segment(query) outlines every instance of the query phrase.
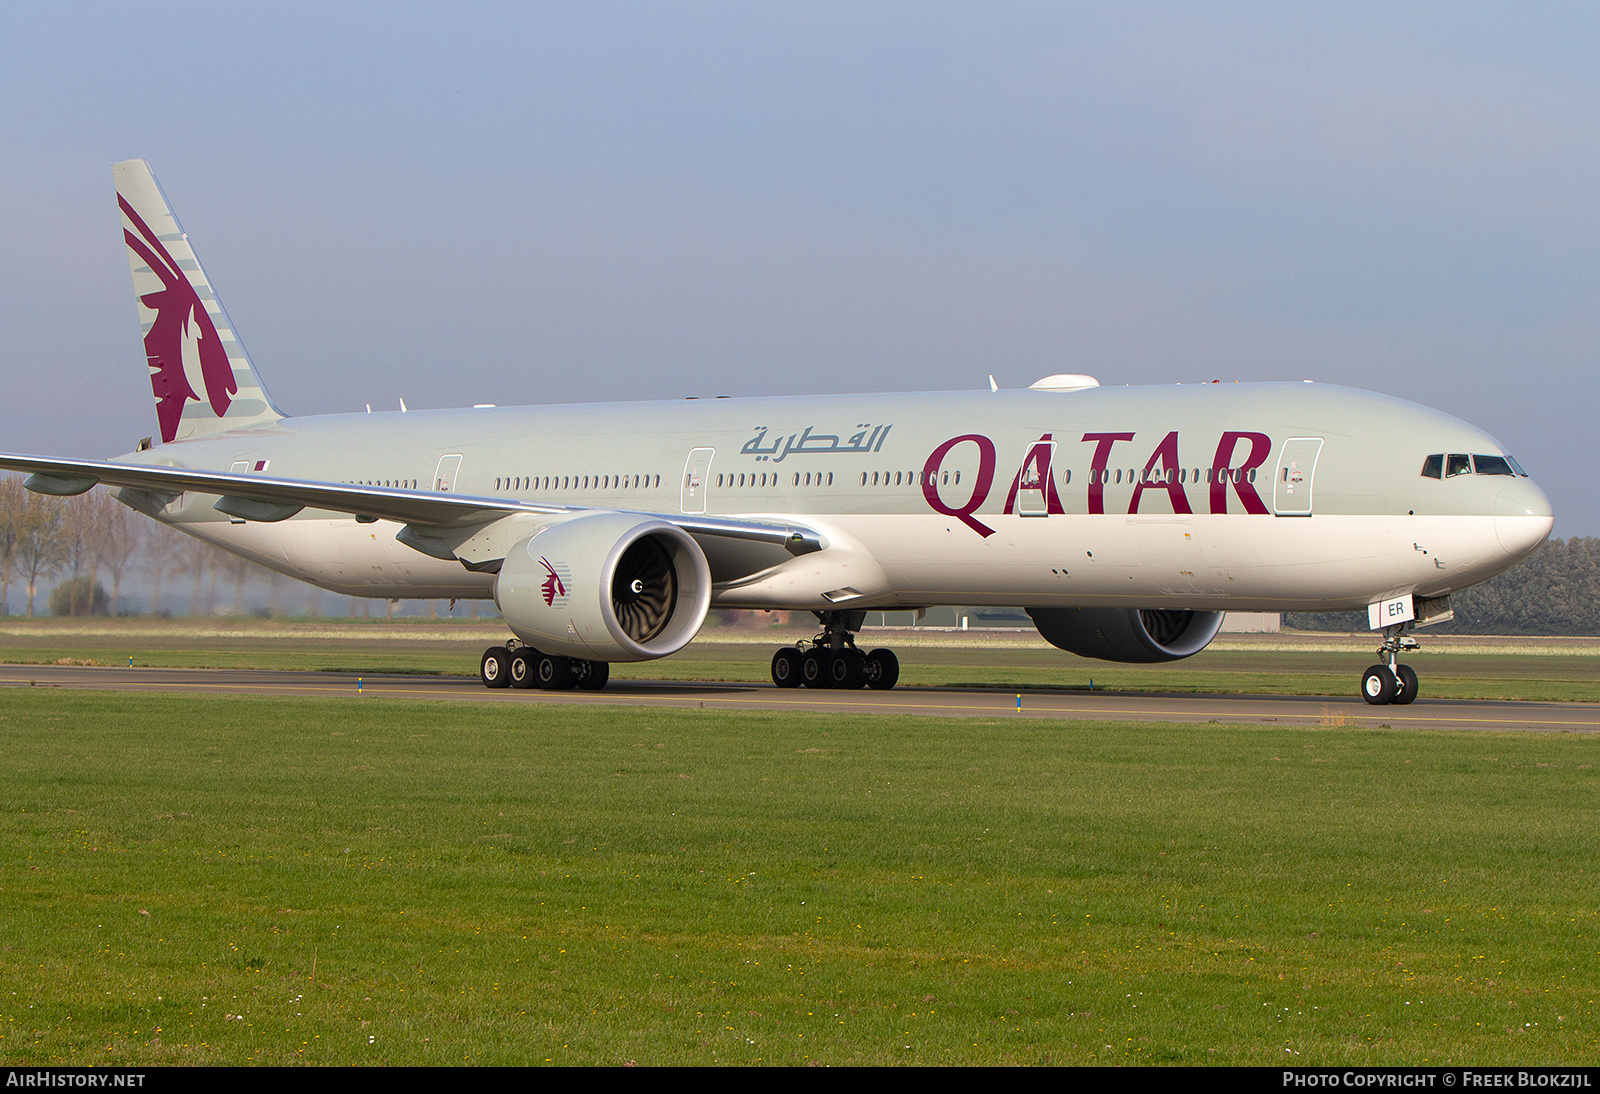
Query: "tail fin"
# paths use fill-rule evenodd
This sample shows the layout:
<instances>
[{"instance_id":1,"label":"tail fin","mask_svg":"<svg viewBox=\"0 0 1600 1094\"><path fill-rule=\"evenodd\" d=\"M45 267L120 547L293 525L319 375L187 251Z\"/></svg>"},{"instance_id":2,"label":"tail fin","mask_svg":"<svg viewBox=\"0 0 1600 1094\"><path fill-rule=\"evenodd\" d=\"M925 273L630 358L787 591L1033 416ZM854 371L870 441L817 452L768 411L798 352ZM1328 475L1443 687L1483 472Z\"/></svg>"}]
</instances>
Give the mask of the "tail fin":
<instances>
[{"instance_id":1,"label":"tail fin","mask_svg":"<svg viewBox=\"0 0 1600 1094\"><path fill-rule=\"evenodd\" d=\"M131 160L114 165L113 171L162 439L168 442L277 421L285 417L273 404L146 161Z\"/></svg>"}]
</instances>

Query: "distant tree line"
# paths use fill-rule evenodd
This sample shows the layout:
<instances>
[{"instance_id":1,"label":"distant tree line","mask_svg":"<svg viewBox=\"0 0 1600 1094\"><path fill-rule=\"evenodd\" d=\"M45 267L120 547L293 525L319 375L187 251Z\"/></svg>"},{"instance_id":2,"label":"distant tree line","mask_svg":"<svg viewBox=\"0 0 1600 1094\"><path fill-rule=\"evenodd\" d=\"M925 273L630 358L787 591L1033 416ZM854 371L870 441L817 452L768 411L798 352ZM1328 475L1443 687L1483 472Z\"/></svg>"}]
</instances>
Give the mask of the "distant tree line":
<instances>
[{"instance_id":1,"label":"distant tree line","mask_svg":"<svg viewBox=\"0 0 1600 1094\"><path fill-rule=\"evenodd\" d=\"M121 504L103 487L75 497L56 497L26 491L19 477L0 477L0 615L23 614L31 618L47 609L51 615L122 615L124 581L135 577L148 595L153 611L187 579L188 614L209 614L223 601L234 613L245 613L246 587L253 582L268 581L275 601L282 586L301 584L151 520ZM47 597L42 595L45 584L60 580ZM311 592L311 614L315 614L315 592ZM14 587L22 602L13 605Z\"/></svg>"},{"instance_id":2,"label":"distant tree line","mask_svg":"<svg viewBox=\"0 0 1600 1094\"><path fill-rule=\"evenodd\" d=\"M1480 585L1452 594L1453 621L1426 629L1428 634L1521 635L1600 635L1600 537L1576 537L1566 540L1552 539L1521 565ZM1366 612L1352 613L1285 613L1285 627L1308 630L1367 631Z\"/></svg>"},{"instance_id":3,"label":"distant tree line","mask_svg":"<svg viewBox=\"0 0 1600 1094\"><path fill-rule=\"evenodd\" d=\"M61 498L27 492L18 477L0 479L0 610L9 615L10 592L14 582L25 591L26 615L35 616L40 584L61 575L90 580L76 582L63 605L67 614L88 614L94 607L93 589L102 572L110 579L113 588L103 610L114 612L123 579L145 539L147 519L127 509L100 488L75 498ZM85 597L80 612L79 596Z\"/></svg>"},{"instance_id":4,"label":"distant tree line","mask_svg":"<svg viewBox=\"0 0 1600 1094\"><path fill-rule=\"evenodd\" d=\"M121 504L105 487L67 498L32 493L23 488L21 476L0 476L0 616L49 614L57 616L129 615L125 589L134 588L140 608L161 615L255 614L320 616L322 606L348 606L350 618L420 614L433 618L450 614L447 602L435 600L387 601L338 596L268 569L150 519ZM475 600L464 603L461 612L475 620L493 608Z\"/></svg>"}]
</instances>

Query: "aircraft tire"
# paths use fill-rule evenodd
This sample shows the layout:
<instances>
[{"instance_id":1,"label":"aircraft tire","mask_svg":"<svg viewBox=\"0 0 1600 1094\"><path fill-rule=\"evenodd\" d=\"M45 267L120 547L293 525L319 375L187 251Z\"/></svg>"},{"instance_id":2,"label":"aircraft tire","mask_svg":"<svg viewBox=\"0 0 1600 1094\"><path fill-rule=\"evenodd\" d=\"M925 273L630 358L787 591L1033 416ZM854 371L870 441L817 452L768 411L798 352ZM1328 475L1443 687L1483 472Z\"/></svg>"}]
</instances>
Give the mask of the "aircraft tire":
<instances>
[{"instance_id":1,"label":"aircraft tire","mask_svg":"<svg viewBox=\"0 0 1600 1094\"><path fill-rule=\"evenodd\" d=\"M829 679L828 686L835 689L850 690L861 688L865 682L864 662L866 658L859 651L852 649L846 649L835 652L828 666Z\"/></svg>"},{"instance_id":2,"label":"aircraft tire","mask_svg":"<svg viewBox=\"0 0 1600 1094\"><path fill-rule=\"evenodd\" d=\"M893 688L898 681L899 667L897 656L890 650L880 648L870 652L866 657L863 668L864 681L867 687L877 690L888 690Z\"/></svg>"},{"instance_id":3,"label":"aircraft tire","mask_svg":"<svg viewBox=\"0 0 1600 1094\"><path fill-rule=\"evenodd\" d=\"M774 685L780 688L796 688L802 683L802 658L800 652L792 647L784 647L776 651L772 660L771 674Z\"/></svg>"},{"instance_id":4,"label":"aircraft tire","mask_svg":"<svg viewBox=\"0 0 1600 1094\"><path fill-rule=\"evenodd\" d=\"M575 672L577 689L595 691L604 689L609 679L609 663L601 661L574 661L573 665Z\"/></svg>"},{"instance_id":5,"label":"aircraft tire","mask_svg":"<svg viewBox=\"0 0 1600 1094\"><path fill-rule=\"evenodd\" d=\"M830 681L828 670L830 655L828 651L813 647L803 655L801 663L801 681L807 688L828 688Z\"/></svg>"},{"instance_id":6,"label":"aircraft tire","mask_svg":"<svg viewBox=\"0 0 1600 1094\"><path fill-rule=\"evenodd\" d=\"M1396 692L1392 702L1398 705L1406 705L1415 701L1419 693L1419 681L1415 672L1409 666L1401 664L1396 669L1399 679Z\"/></svg>"},{"instance_id":7,"label":"aircraft tire","mask_svg":"<svg viewBox=\"0 0 1600 1094\"><path fill-rule=\"evenodd\" d=\"M537 682L536 665L539 652L530 648L522 648L511 653L508 672L510 686L519 689L530 689L535 687Z\"/></svg>"},{"instance_id":8,"label":"aircraft tire","mask_svg":"<svg viewBox=\"0 0 1600 1094\"><path fill-rule=\"evenodd\" d=\"M1394 674L1385 665L1379 664L1370 667L1363 675L1361 688L1363 697L1369 705L1385 705L1394 701L1397 690L1397 682Z\"/></svg>"},{"instance_id":9,"label":"aircraft tire","mask_svg":"<svg viewBox=\"0 0 1600 1094\"><path fill-rule=\"evenodd\" d=\"M510 668L511 655L509 650L504 647L497 646L486 649L480 664L480 678L485 687L495 689L508 687L511 683Z\"/></svg>"},{"instance_id":10,"label":"aircraft tire","mask_svg":"<svg viewBox=\"0 0 1600 1094\"><path fill-rule=\"evenodd\" d=\"M541 654L537 662L538 686L545 690L564 690L573 683L572 659L557 655Z\"/></svg>"}]
</instances>

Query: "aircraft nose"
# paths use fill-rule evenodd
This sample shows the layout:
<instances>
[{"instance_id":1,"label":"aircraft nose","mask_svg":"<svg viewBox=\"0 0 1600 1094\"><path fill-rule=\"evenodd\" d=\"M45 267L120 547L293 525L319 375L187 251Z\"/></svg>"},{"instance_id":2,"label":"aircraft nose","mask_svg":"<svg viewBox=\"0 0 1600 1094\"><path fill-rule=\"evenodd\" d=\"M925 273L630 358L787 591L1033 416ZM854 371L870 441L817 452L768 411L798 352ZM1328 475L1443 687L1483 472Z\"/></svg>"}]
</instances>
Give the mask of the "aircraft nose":
<instances>
[{"instance_id":1,"label":"aircraft nose","mask_svg":"<svg viewBox=\"0 0 1600 1094\"><path fill-rule=\"evenodd\" d=\"M1496 501L1494 523L1497 537L1503 549L1512 557L1519 559L1528 555L1547 539L1553 526L1553 511L1546 495L1529 479L1521 479L1501 489Z\"/></svg>"}]
</instances>

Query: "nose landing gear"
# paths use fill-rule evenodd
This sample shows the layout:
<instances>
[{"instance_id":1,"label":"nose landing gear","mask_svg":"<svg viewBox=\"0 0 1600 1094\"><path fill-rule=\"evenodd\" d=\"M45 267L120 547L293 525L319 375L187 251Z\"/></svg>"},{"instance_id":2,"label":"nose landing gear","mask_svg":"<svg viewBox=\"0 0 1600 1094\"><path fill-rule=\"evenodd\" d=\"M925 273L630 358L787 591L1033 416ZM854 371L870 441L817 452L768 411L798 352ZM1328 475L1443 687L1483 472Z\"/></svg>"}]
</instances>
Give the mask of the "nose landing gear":
<instances>
[{"instance_id":1,"label":"nose landing gear","mask_svg":"<svg viewBox=\"0 0 1600 1094\"><path fill-rule=\"evenodd\" d=\"M898 682L899 666L897 656L889 649L876 649L864 654L856 647L854 633L864 624L865 612L830 612L815 612L824 629L813 640L777 650L773 658L771 672L774 684L782 689L803 686L815 688L854 689L864 686L877 690L888 690Z\"/></svg>"},{"instance_id":2,"label":"nose landing gear","mask_svg":"<svg viewBox=\"0 0 1600 1094\"><path fill-rule=\"evenodd\" d=\"M1419 695L1419 681L1417 675L1409 666L1397 663L1400 651L1419 649L1419 643L1407 633L1414 624L1407 622L1383 628L1384 643L1377 652L1384 662L1370 667L1363 675L1361 686L1362 697L1371 705L1399 704L1404 705L1412 703Z\"/></svg>"}]
</instances>

